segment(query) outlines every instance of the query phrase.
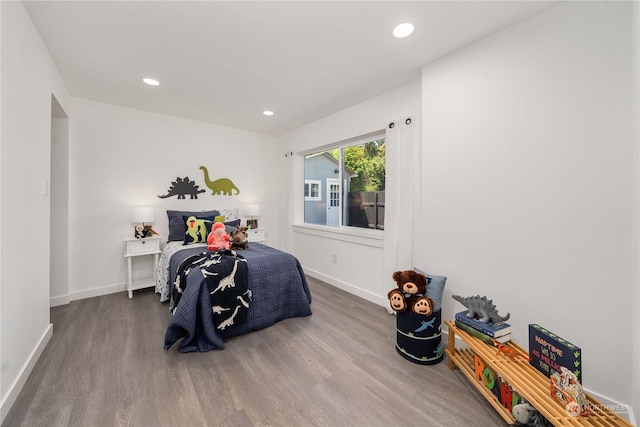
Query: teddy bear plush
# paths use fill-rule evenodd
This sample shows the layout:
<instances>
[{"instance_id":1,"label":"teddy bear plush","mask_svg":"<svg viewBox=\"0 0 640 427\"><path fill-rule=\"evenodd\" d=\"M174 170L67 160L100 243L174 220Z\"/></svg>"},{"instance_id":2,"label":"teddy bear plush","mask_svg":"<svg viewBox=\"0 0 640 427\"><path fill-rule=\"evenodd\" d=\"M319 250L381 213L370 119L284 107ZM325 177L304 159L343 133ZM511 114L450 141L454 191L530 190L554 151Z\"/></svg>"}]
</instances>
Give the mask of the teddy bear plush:
<instances>
[{"instance_id":1,"label":"teddy bear plush","mask_svg":"<svg viewBox=\"0 0 640 427\"><path fill-rule=\"evenodd\" d=\"M427 286L427 277L413 270L405 270L403 271L397 271L393 273L392 278L396 282L398 289L402 291L404 294L415 295L423 295Z\"/></svg>"},{"instance_id":2,"label":"teddy bear plush","mask_svg":"<svg viewBox=\"0 0 640 427\"><path fill-rule=\"evenodd\" d=\"M397 271L393 273L392 277L395 282L397 287L388 292L388 297L391 309L397 312L401 312L409 310L417 314L427 315L431 315L433 310L434 304L432 300L424 295L428 282L426 276L413 270L406 270L402 271Z\"/></svg>"},{"instance_id":3,"label":"teddy bear plush","mask_svg":"<svg viewBox=\"0 0 640 427\"><path fill-rule=\"evenodd\" d=\"M230 239L229 235L226 233L225 226L222 222L215 222L212 227L210 232L207 238L208 250L217 250L230 249L231 245L229 241Z\"/></svg>"}]
</instances>

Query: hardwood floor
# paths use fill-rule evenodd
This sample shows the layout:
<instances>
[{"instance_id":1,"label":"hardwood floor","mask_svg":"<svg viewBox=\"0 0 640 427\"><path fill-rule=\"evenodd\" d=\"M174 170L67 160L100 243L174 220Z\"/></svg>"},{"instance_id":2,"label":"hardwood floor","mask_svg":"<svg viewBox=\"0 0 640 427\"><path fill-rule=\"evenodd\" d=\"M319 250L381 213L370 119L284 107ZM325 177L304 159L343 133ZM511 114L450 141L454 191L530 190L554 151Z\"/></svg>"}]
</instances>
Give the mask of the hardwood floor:
<instances>
[{"instance_id":1,"label":"hardwood floor","mask_svg":"<svg viewBox=\"0 0 640 427\"><path fill-rule=\"evenodd\" d=\"M383 308L309 277L309 283L313 299L311 316L284 320L269 328L228 340L223 351L182 354L176 351L177 344L169 351L163 350L164 333L170 317L167 304L162 304L152 290L137 291L130 301L126 292L77 301L50 310L55 333L2 426L394 426L505 426L504 422L472 387L459 371L449 371L446 361L432 366L417 365L402 358L395 352L395 319Z\"/></svg>"}]
</instances>

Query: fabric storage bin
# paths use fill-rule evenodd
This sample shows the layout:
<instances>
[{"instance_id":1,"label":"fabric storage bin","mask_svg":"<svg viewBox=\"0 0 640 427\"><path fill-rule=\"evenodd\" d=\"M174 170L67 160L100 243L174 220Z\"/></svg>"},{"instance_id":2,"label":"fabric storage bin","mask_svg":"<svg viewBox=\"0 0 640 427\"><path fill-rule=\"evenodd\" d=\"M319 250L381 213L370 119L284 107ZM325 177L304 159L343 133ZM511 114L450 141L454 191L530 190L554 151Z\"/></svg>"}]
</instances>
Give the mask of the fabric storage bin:
<instances>
[{"instance_id":1,"label":"fabric storage bin","mask_svg":"<svg viewBox=\"0 0 640 427\"><path fill-rule=\"evenodd\" d=\"M426 365L437 364L443 360L443 346L441 342L441 309L435 311L429 316L414 313L410 311L398 312L396 317L397 331L397 337L396 350L402 357L414 363Z\"/></svg>"}]
</instances>

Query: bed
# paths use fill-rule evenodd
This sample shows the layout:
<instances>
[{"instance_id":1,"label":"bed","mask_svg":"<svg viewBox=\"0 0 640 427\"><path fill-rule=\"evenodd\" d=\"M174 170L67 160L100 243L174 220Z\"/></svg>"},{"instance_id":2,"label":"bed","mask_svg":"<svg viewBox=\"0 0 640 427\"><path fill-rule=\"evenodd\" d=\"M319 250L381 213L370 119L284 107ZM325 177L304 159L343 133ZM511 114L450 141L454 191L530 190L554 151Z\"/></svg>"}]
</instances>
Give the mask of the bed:
<instances>
[{"instance_id":1,"label":"bed","mask_svg":"<svg viewBox=\"0 0 640 427\"><path fill-rule=\"evenodd\" d=\"M184 352L220 350L225 348L225 339L269 327L281 320L311 315L311 296L303 270L297 258L290 254L260 243L252 242L247 249L235 251L237 255L236 261L246 261L247 275L247 285L251 296L245 322L234 324L222 330L215 324L209 289L200 268L194 268L184 276L183 289L177 304L173 305L174 285L183 265L199 258L199 255L212 257L205 243L194 242L187 244L182 240L175 240L177 235L172 236L170 231L170 241L164 246L158 266L156 288L162 302L169 301L169 307L173 313L165 335L164 349L168 350L180 341L177 351ZM233 257L234 253L229 253L229 257ZM169 214L171 230L171 218Z\"/></svg>"}]
</instances>

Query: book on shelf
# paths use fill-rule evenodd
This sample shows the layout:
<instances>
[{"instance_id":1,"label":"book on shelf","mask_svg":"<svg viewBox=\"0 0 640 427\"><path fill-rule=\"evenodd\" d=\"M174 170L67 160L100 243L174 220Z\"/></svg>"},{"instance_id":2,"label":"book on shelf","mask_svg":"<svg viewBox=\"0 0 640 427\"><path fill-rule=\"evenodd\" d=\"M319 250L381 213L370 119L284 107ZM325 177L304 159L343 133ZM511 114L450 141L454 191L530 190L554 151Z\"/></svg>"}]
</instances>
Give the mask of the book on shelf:
<instances>
[{"instance_id":1,"label":"book on shelf","mask_svg":"<svg viewBox=\"0 0 640 427\"><path fill-rule=\"evenodd\" d=\"M468 325L457 320L455 320L455 324L457 328L480 340L489 345L494 346L496 341L500 343L505 343L511 340L511 333L495 338L488 335Z\"/></svg>"},{"instance_id":2,"label":"book on shelf","mask_svg":"<svg viewBox=\"0 0 640 427\"><path fill-rule=\"evenodd\" d=\"M511 325L505 322L486 323L480 322L473 318L467 316L467 310L460 312L456 313L455 320L459 321L480 331L485 334L495 338L503 336L511 333Z\"/></svg>"},{"instance_id":3,"label":"book on shelf","mask_svg":"<svg viewBox=\"0 0 640 427\"><path fill-rule=\"evenodd\" d=\"M561 368L564 367L573 372L577 377L579 382L582 383L581 348L571 343L559 336L537 324L529 324L529 350L531 357L530 364L544 375L550 377L555 373L561 374Z\"/></svg>"}]
</instances>

